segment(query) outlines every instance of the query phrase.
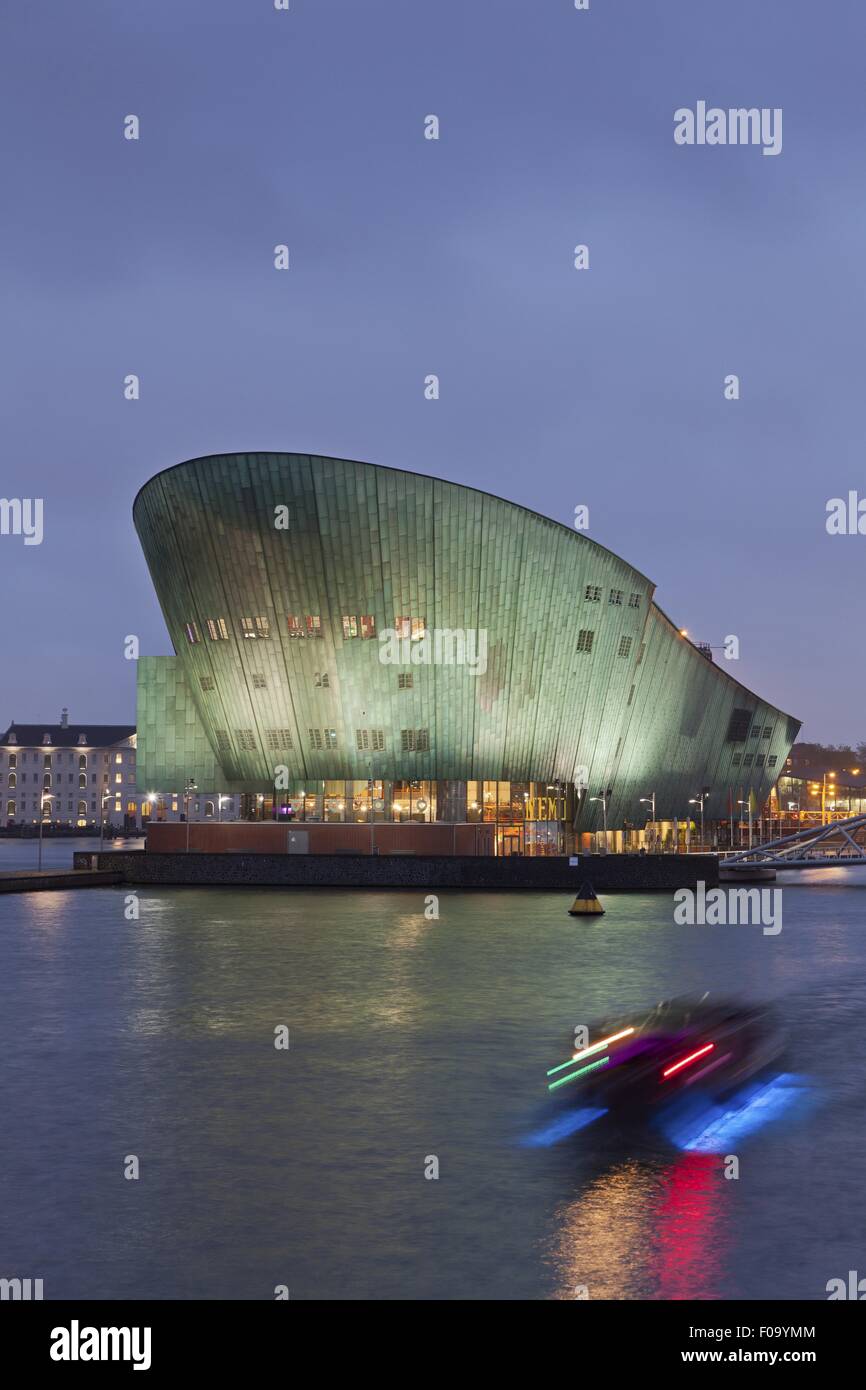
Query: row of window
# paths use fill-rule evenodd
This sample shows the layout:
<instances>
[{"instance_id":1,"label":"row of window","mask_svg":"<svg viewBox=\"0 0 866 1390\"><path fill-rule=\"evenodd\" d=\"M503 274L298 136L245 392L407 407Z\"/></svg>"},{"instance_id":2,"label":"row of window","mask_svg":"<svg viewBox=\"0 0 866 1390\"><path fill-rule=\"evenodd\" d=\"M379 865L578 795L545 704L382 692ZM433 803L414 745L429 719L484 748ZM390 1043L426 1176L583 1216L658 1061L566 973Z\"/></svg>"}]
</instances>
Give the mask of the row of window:
<instances>
[{"instance_id":1,"label":"row of window","mask_svg":"<svg viewBox=\"0 0 866 1390\"><path fill-rule=\"evenodd\" d=\"M383 751L385 747L385 731L380 728L355 730L356 745L359 751ZM423 752L429 750L429 729L401 729L401 751ZM332 750L338 747L337 732L332 728L312 728L308 729L309 748L314 751ZM263 734L269 751L293 750L294 745L291 731L287 729L266 729ZM235 740L239 749L244 752L258 752L259 744L255 730L247 728L234 730ZM217 729L216 735L219 752L231 754L231 740L227 730Z\"/></svg>"},{"instance_id":2,"label":"row of window","mask_svg":"<svg viewBox=\"0 0 866 1390\"><path fill-rule=\"evenodd\" d=\"M586 602L601 602L602 587L597 585L586 585L584 596ZM615 606L623 606L624 592L618 589L610 588L608 595L608 604ZM638 609L641 605L641 594L633 591L628 597L628 606L633 609Z\"/></svg>"},{"instance_id":3,"label":"row of window","mask_svg":"<svg viewBox=\"0 0 866 1390\"><path fill-rule=\"evenodd\" d=\"M581 629L578 633L576 648L577 653L588 654L592 652L596 634L594 630ZM626 635L621 635L618 645L617 656L625 658L629 657L632 649L633 637ZM641 642L638 658L636 664L640 664L643 658L645 648L645 644Z\"/></svg>"},{"instance_id":4,"label":"row of window","mask_svg":"<svg viewBox=\"0 0 866 1390\"><path fill-rule=\"evenodd\" d=\"M735 753L732 757L732 765L737 766L750 767L754 764L755 767L763 767L765 763L765 754L745 754ZM766 765L771 768L776 766L777 762L777 755L771 755L766 757Z\"/></svg>"},{"instance_id":5,"label":"row of window","mask_svg":"<svg viewBox=\"0 0 866 1390\"><path fill-rule=\"evenodd\" d=\"M369 614L348 614L341 617L343 637L346 641L356 638L367 640L377 637L376 617ZM294 638L321 638L323 634L321 615L287 615L287 634ZM240 634L243 639L265 639L271 636L270 619L262 614L239 618ZM394 619L394 629L400 638L420 640L426 630L426 619L400 615ZM206 619L205 624L210 641L227 641L230 635L227 619L220 617ZM190 621L183 625L188 642L194 645L202 642L198 623Z\"/></svg>"},{"instance_id":6,"label":"row of window","mask_svg":"<svg viewBox=\"0 0 866 1390\"><path fill-rule=\"evenodd\" d=\"M19 778L22 783L27 783L28 776L27 772L17 772L14 766L9 769L8 780L9 788L13 788L17 785ZM43 788L50 788L52 783L52 774L50 770L42 772ZM87 787L87 774L83 772L78 774L78 785L81 790ZM67 783L73 783L76 774L69 772L67 776ZM56 773L56 785L62 784L63 774ZM34 783L38 782L40 773L34 772L31 777ZM94 773L91 777L91 782L95 783L98 775ZM129 780L135 781L135 774L129 774ZM104 774L103 781L108 781L108 774ZM4 774L0 772L0 782ZM118 774L116 780L120 780L120 774Z\"/></svg>"},{"instance_id":7,"label":"row of window","mask_svg":"<svg viewBox=\"0 0 866 1390\"><path fill-rule=\"evenodd\" d=\"M414 685L413 673L397 673L397 688L401 690L412 689ZM316 672L314 676L314 688L330 689L330 677L328 672ZM215 691L216 687L214 678L210 676L201 676L198 681L203 692L210 693ZM268 689L268 684L266 677L262 674L252 674L252 684L254 689Z\"/></svg>"}]
</instances>

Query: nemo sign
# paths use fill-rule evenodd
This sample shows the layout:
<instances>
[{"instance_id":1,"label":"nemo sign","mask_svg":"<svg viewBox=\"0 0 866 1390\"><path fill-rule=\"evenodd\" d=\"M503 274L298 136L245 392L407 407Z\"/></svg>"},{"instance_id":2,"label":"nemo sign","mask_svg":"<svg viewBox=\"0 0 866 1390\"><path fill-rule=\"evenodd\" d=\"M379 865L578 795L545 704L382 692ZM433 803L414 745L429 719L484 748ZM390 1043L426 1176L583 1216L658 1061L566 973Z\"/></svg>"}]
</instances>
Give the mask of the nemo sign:
<instances>
[{"instance_id":1,"label":"nemo sign","mask_svg":"<svg viewBox=\"0 0 866 1390\"><path fill-rule=\"evenodd\" d=\"M565 819L565 800L552 797L540 796L527 798L525 819L529 821L556 821Z\"/></svg>"}]
</instances>

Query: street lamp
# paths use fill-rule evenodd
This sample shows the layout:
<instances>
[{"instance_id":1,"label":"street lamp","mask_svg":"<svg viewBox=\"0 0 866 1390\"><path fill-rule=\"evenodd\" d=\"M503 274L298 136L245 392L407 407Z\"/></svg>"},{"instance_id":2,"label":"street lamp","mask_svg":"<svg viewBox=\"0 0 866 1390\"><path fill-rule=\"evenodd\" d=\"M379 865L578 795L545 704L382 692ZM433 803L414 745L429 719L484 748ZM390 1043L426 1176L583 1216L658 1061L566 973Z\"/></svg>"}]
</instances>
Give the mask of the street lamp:
<instances>
[{"instance_id":1,"label":"street lamp","mask_svg":"<svg viewBox=\"0 0 866 1390\"><path fill-rule=\"evenodd\" d=\"M220 794L218 796L218 822L221 822L221 815L222 807L224 802L230 799Z\"/></svg>"},{"instance_id":2,"label":"street lamp","mask_svg":"<svg viewBox=\"0 0 866 1390\"><path fill-rule=\"evenodd\" d=\"M607 808L607 800L613 790L609 787L605 790L603 790L595 797L588 798L593 802L601 801L603 809L603 821L605 854L608 850Z\"/></svg>"},{"instance_id":3,"label":"street lamp","mask_svg":"<svg viewBox=\"0 0 866 1390\"><path fill-rule=\"evenodd\" d=\"M701 826L701 846L703 851L704 845L704 802L708 793L704 789L698 797L690 799L689 804L700 804Z\"/></svg>"},{"instance_id":4,"label":"street lamp","mask_svg":"<svg viewBox=\"0 0 866 1390\"><path fill-rule=\"evenodd\" d=\"M184 795L184 799L186 822L186 852L189 853L190 845L190 832L189 803L191 798L197 791L197 783L192 779L188 779L185 785Z\"/></svg>"},{"instance_id":5,"label":"street lamp","mask_svg":"<svg viewBox=\"0 0 866 1390\"><path fill-rule=\"evenodd\" d=\"M658 850L658 839L656 829L656 795L654 791L647 797L639 798L641 804L650 804L652 808L652 818L654 845L654 849Z\"/></svg>"},{"instance_id":6,"label":"street lamp","mask_svg":"<svg viewBox=\"0 0 866 1390\"><path fill-rule=\"evenodd\" d=\"M113 794L109 791L102 794L101 801L100 839L100 847L104 848L105 814L105 808L106 802Z\"/></svg>"},{"instance_id":7,"label":"street lamp","mask_svg":"<svg viewBox=\"0 0 866 1390\"><path fill-rule=\"evenodd\" d=\"M49 815L50 813L50 803L53 798L51 794L46 794L43 790L40 803L39 830L38 857L38 871L41 872L42 866L43 828L45 802L49 802Z\"/></svg>"}]
</instances>

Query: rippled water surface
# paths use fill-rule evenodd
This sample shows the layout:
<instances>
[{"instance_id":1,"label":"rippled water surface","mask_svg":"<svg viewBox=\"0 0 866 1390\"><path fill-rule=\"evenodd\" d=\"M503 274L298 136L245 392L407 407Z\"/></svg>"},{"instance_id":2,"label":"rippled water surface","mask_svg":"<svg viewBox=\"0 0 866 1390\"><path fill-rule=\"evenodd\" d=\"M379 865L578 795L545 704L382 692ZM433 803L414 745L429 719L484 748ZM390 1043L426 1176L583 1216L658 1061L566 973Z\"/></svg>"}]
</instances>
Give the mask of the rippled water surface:
<instances>
[{"instance_id":1,"label":"rippled water surface","mask_svg":"<svg viewBox=\"0 0 866 1390\"><path fill-rule=\"evenodd\" d=\"M784 885L784 929L674 927L668 895L607 897L605 917L574 921L565 894L440 894L440 920L426 920L420 894L200 889L141 890L139 920L125 919L125 889L0 896L0 1026L3 1122L0 1143L0 1275L44 1278L46 1297L272 1298L275 1285L287 1284L292 1298L570 1298L584 1285L592 1298L824 1298L826 1280L866 1266L866 1196L862 1179L866 1141L866 879L855 871L815 871ZM677 993L707 990L779 1002L791 1041L783 1069L795 1092L779 1110L760 1104L730 1148L740 1159L740 1179L725 1179L723 1154L690 1151L684 1134L614 1133L603 1121L556 1140L575 1102L546 1096L545 1071L566 1057L572 1025ZM0 869L36 861L33 842L0 841ZM124 1159L138 1156L140 1180L124 1179ZM71 846L51 844L52 862L68 864ZM273 1047L278 1026L290 1028L290 1050ZM425 1160L436 1155L440 1179L424 1180Z\"/></svg>"}]
</instances>

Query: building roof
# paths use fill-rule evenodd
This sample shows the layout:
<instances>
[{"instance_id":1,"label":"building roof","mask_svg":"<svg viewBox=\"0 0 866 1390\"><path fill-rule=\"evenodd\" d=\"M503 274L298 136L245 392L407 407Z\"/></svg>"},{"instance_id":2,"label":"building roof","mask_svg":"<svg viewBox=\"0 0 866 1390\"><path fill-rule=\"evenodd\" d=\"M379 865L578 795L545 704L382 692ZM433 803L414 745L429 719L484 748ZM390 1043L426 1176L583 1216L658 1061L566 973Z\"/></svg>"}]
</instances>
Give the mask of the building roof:
<instances>
[{"instance_id":1,"label":"building roof","mask_svg":"<svg viewBox=\"0 0 866 1390\"><path fill-rule=\"evenodd\" d=\"M94 747L109 746L128 738L136 733L136 725L70 724L66 726L55 723L17 725L14 720L0 738L0 746L35 747L39 746L72 747L83 746ZM45 734L49 735L49 741L45 742Z\"/></svg>"}]
</instances>

